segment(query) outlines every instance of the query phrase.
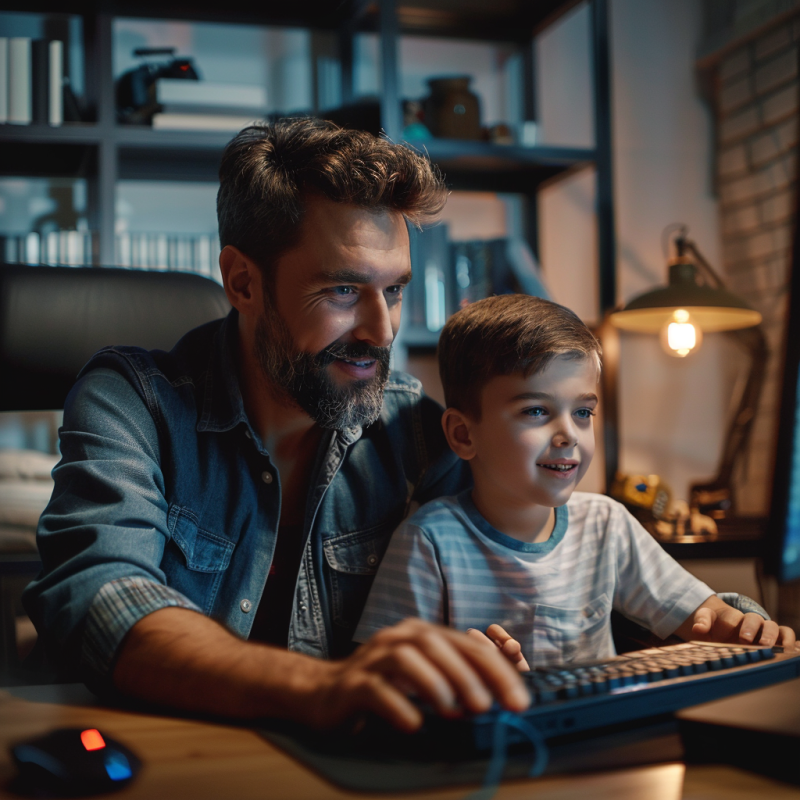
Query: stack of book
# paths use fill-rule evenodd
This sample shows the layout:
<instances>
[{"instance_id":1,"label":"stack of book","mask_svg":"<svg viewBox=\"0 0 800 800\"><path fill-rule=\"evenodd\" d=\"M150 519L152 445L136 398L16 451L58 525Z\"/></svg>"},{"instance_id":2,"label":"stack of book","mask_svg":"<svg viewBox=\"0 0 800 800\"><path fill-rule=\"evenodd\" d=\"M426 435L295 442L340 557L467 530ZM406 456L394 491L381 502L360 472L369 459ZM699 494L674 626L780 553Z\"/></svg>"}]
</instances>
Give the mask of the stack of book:
<instances>
[{"instance_id":1,"label":"stack of book","mask_svg":"<svg viewBox=\"0 0 800 800\"><path fill-rule=\"evenodd\" d=\"M158 78L151 87L151 125L155 129L190 130L238 131L255 121L263 119L266 114L267 97L265 87L167 78Z\"/></svg>"},{"instance_id":2,"label":"stack of book","mask_svg":"<svg viewBox=\"0 0 800 800\"><path fill-rule=\"evenodd\" d=\"M25 37L0 38L0 124L25 124L38 123L60 126L64 120L64 47L62 41L33 40Z\"/></svg>"}]
</instances>

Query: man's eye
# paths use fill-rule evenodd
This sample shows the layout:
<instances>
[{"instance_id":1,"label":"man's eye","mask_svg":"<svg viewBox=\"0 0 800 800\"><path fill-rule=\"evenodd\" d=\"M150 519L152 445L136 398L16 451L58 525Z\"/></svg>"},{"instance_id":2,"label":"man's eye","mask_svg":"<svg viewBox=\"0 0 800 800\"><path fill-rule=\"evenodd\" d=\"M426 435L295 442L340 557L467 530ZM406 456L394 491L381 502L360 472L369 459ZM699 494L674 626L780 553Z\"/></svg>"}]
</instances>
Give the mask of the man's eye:
<instances>
[{"instance_id":1,"label":"man's eye","mask_svg":"<svg viewBox=\"0 0 800 800\"><path fill-rule=\"evenodd\" d=\"M331 288L331 292L339 296L349 296L355 293L355 288L351 286L339 286Z\"/></svg>"},{"instance_id":2,"label":"man's eye","mask_svg":"<svg viewBox=\"0 0 800 800\"><path fill-rule=\"evenodd\" d=\"M387 288L386 291L389 294L397 295L402 293L405 285L399 284L398 285L394 285Z\"/></svg>"}]
</instances>

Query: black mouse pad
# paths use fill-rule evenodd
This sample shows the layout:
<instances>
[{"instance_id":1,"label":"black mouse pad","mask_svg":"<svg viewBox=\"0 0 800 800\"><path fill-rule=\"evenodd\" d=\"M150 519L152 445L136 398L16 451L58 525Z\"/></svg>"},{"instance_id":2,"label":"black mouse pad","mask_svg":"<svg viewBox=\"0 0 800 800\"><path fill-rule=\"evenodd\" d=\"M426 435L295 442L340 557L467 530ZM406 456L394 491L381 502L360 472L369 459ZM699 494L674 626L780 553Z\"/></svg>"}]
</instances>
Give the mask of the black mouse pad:
<instances>
[{"instance_id":1,"label":"black mouse pad","mask_svg":"<svg viewBox=\"0 0 800 800\"><path fill-rule=\"evenodd\" d=\"M340 732L319 733L292 724L276 723L257 729L266 739L332 783L346 789L361 791L409 791L452 786L481 786L486 780L491 764L489 756L461 756L444 742L432 741L423 737L406 736L381 725L368 725L361 733L352 735ZM671 717L651 721L643 725L611 726L598 735L581 734L548 740L544 774L548 775L612 769L682 760L683 750L676 721ZM536 758L532 747L517 746L503 758L502 780L517 779L527 777Z\"/></svg>"}]
</instances>

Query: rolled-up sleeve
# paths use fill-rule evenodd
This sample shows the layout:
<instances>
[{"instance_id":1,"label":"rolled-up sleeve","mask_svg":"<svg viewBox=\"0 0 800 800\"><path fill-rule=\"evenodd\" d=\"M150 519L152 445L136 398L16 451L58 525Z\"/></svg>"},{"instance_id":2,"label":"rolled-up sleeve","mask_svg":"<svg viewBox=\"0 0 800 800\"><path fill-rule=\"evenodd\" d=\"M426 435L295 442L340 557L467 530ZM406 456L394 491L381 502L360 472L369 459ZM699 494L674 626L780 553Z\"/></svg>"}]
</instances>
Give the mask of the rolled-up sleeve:
<instances>
[{"instance_id":1,"label":"rolled-up sleeve","mask_svg":"<svg viewBox=\"0 0 800 800\"><path fill-rule=\"evenodd\" d=\"M160 468L159 441L156 424L141 397L121 374L103 367L84 374L68 396L60 439L62 458L53 471L54 491L38 525L37 540L43 570L24 592L23 603L37 629L49 661L68 672L77 672L90 681L105 680L121 641L136 622L159 608L176 605L197 608L186 598L168 586L160 565L169 533L163 475Z\"/></svg>"},{"instance_id":2,"label":"rolled-up sleeve","mask_svg":"<svg viewBox=\"0 0 800 800\"><path fill-rule=\"evenodd\" d=\"M181 607L201 613L201 609L180 593L169 587L141 577L132 577L113 580L102 587L93 600L89 610L82 638L81 664L89 673L90 679L104 681L108 678L116 652L130 628L146 615L165 607Z\"/></svg>"}]
</instances>

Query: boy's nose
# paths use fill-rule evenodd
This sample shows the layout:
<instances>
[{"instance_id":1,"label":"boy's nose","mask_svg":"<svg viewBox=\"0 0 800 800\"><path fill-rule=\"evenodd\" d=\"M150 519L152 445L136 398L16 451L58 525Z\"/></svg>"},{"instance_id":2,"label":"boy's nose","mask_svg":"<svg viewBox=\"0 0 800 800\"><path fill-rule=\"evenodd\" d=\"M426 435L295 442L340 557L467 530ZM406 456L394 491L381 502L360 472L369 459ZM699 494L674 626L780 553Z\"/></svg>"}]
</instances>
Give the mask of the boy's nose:
<instances>
[{"instance_id":1,"label":"boy's nose","mask_svg":"<svg viewBox=\"0 0 800 800\"><path fill-rule=\"evenodd\" d=\"M577 445L578 439L577 435L572 427L568 425L562 425L556 432L553 437L553 444L558 447L569 447Z\"/></svg>"}]
</instances>

